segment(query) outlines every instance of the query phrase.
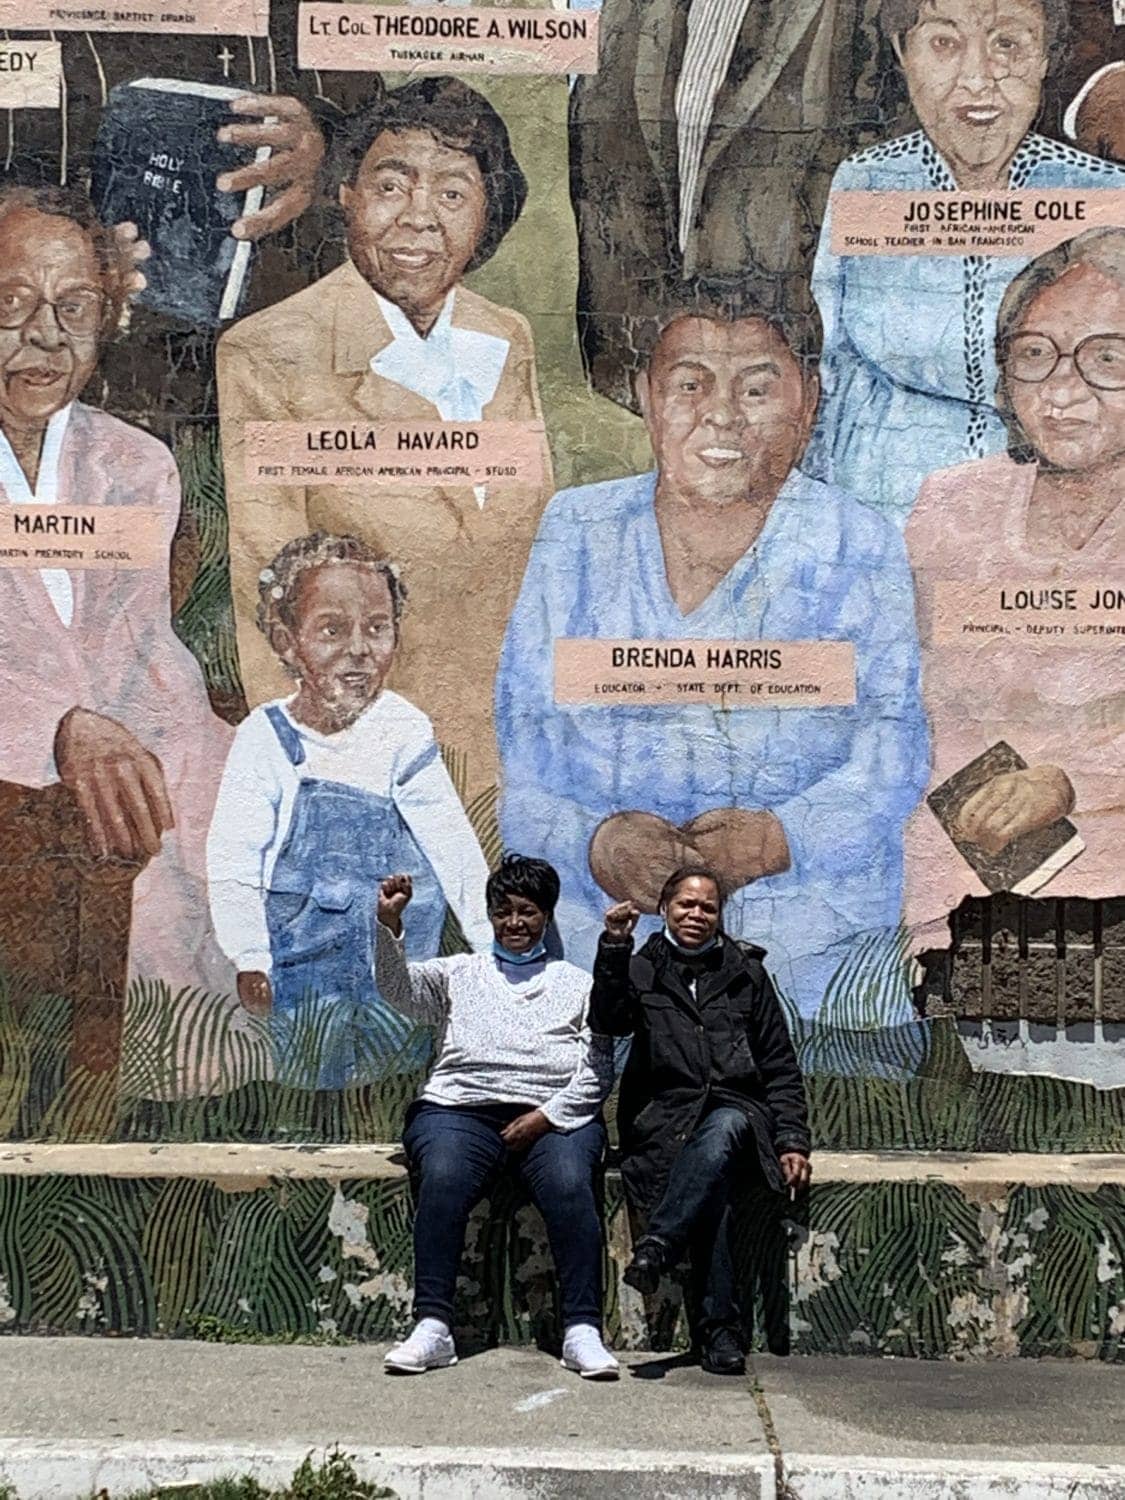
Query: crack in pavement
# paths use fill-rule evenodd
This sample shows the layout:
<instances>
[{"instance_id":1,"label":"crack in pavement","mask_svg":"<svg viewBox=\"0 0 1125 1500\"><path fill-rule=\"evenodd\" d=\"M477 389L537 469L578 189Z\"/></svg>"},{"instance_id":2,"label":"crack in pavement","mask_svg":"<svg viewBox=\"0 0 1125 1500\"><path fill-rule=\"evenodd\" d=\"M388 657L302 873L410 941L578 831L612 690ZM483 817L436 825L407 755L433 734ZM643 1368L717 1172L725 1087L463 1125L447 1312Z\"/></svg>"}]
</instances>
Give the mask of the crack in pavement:
<instances>
[{"instance_id":1,"label":"crack in pavement","mask_svg":"<svg viewBox=\"0 0 1125 1500\"><path fill-rule=\"evenodd\" d=\"M775 1482L775 1500L801 1500L789 1484L785 1474L784 1457L780 1441L764 1389L756 1373L750 1373L749 1381L758 1416L773 1463Z\"/></svg>"}]
</instances>

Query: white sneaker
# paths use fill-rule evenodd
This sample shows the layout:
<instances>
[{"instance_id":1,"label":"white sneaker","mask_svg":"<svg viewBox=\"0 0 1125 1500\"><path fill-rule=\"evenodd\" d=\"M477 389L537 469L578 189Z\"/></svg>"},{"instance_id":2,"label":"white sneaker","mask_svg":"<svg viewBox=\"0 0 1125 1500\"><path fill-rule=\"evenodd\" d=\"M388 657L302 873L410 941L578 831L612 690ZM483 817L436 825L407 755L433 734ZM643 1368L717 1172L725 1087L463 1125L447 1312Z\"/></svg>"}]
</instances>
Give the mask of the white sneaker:
<instances>
[{"instance_id":1,"label":"white sneaker","mask_svg":"<svg viewBox=\"0 0 1125 1500\"><path fill-rule=\"evenodd\" d=\"M561 1363L564 1368L579 1373L584 1379L615 1380L619 1375L619 1364L613 1355L607 1350L597 1329L590 1324L577 1324L567 1328L564 1339Z\"/></svg>"},{"instance_id":2,"label":"white sneaker","mask_svg":"<svg viewBox=\"0 0 1125 1500\"><path fill-rule=\"evenodd\" d=\"M384 1357L384 1367L389 1372L408 1374L423 1373L432 1369L449 1367L457 1363L454 1341L447 1325L436 1318L422 1318L407 1339L390 1349Z\"/></svg>"}]
</instances>

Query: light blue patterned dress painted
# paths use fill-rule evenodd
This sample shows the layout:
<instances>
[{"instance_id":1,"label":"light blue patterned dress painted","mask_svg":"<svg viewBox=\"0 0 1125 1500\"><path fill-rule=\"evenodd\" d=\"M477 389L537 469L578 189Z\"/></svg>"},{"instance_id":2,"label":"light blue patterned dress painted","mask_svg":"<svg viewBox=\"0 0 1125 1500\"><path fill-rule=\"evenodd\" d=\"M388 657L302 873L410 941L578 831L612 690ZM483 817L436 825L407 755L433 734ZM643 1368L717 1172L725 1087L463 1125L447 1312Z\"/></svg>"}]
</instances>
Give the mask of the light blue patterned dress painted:
<instances>
[{"instance_id":1,"label":"light blue patterned dress painted","mask_svg":"<svg viewBox=\"0 0 1125 1500\"><path fill-rule=\"evenodd\" d=\"M1029 261L1024 256L954 255L837 256L831 252L831 198L814 266L813 289L824 325L823 393L818 426L804 466L904 525L923 479L935 470L1005 450L1006 434L993 402L997 375L994 347L997 314L1006 286ZM928 137L921 130L854 154L838 167L830 191L957 191L954 177ZM1012 189L1125 189L1125 167L1031 133L1014 155L1008 180Z\"/></svg>"}]
</instances>

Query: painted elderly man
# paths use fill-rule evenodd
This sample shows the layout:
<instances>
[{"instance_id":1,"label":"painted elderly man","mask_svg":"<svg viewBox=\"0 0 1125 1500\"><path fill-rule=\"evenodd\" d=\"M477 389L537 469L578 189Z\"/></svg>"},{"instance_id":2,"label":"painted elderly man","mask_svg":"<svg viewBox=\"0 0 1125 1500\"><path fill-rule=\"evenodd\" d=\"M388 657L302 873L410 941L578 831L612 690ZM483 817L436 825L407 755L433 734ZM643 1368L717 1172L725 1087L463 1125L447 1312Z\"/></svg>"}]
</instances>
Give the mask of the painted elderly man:
<instances>
[{"instance_id":1,"label":"painted elderly man","mask_svg":"<svg viewBox=\"0 0 1125 1500\"><path fill-rule=\"evenodd\" d=\"M169 450L152 435L84 402L104 347L119 325L127 277L123 258L82 194L66 190L10 188L0 194L0 508L19 507L27 530L37 507L56 507L63 527L80 507L98 536L118 536L121 542L98 549L10 547L0 577L0 780L39 789L61 781L84 816L88 850L103 878L122 866L145 866L134 887L129 952L130 974L184 987L221 991L233 977L207 929L204 842L231 730L211 710L199 665L173 631L168 558L180 511L180 481ZM24 829L9 844L22 853L29 837ZM35 566L42 552L55 553L55 562Z\"/></svg>"},{"instance_id":2,"label":"painted elderly man","mask_svg":"<svg viewBox=\"0 0 1125 1500\"><path fill-rule=\"evenodd\" d=\"M890 524L837 490L806 477L796 468L816 414L818 330L813 317L785 323L735 287L704 289L658 329L637 389L656 459L656 472L561 492L544 516L505 644L498 681L497 712L502 763L501 827L505 840L536 838L564 873L560 926L573 959L590 964L607 895L653 914L670 871L685 864L710 865L724 883L726 931L767 944L774 976L807 1015L818 1010L827 983L859 934L895 927L902 887L901 831L927 777L927 740L918 694L918 658L911 579L901 541ZM657 676L639 670L640 694L596 696L597 681L583 681L580 640L653 646L663 642L775 643L756 654L766 664L761 696L735 694L656 701ZM816 678L815 656L844 662L845 681L821 682L823 699L768 693L778 644L790 643L798 675Z\"/></svg>"},{"instance_id":3,"label":"painted elderly man","mask_svg":"<svg viewBox=\"0 0 1125 1500\"><path fill-rule=\"evenodd\" d=\"M255 626L260 571L287 541L317 529L358 536L377 552L400 560L411 597L412 628L396 666L393 685L426 712L442 744L453 751L470 798L496 784L495 745L490 694L503 632L551 481L530 327L522 316L467 290L461 278L488 260L520 215L527 189L502 120L482 96L455 79L420 78L382 97L335 137L334 153L349 254L344 264L305 290L235 325L219 342L217 372L230 530L231 572L242 679L251 706L287 690L281 667ZM421 484L384 477L292 485L249 482L246 474L246 423L295 422L318 429L401 422L530 423L533 462L506 485L442 479Z\"/></svg>"}]
</instances>

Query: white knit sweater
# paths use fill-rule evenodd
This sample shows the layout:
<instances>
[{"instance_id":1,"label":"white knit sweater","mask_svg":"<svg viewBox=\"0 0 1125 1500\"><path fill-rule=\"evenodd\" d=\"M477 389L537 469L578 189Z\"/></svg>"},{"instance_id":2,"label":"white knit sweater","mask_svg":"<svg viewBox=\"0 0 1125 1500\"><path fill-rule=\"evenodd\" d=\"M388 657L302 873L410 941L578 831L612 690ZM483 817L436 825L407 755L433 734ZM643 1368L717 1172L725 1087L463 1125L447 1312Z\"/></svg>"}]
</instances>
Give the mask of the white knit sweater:
<instances>
[{"instance_id":1,"label":"white knit sweater","mask_svg":"<svg viewBox=\"0 0 1125 1500\"><path fill-rule=\"evenodd\" d=\"M568 962L548 960L527 965L509 965L484 952L407 964L402 941L378 923L375 978L383 998L403 1014L439 1028L439 1055L421 1098L442 1105L520 1103L541 1109L556 1129L569 1132L593 1120L613 1085L613 1051L611 1039L591 1034L587 1021L591 976Z\"/></svg>"}]
</instances>

